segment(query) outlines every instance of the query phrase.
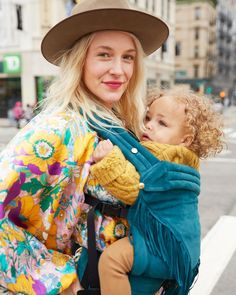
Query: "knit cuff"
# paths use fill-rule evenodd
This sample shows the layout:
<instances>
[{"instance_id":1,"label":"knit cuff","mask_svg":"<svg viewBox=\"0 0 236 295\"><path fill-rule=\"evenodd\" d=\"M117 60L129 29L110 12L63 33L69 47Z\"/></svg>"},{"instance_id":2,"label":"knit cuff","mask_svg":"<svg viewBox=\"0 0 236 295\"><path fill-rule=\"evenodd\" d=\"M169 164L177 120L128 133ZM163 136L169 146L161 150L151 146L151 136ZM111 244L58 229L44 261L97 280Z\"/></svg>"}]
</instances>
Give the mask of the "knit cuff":
<instances>
[{"instance_id":1,"label":"knit cuff","mask_svg":"<svg viewBox=\"0 0 236 295\"><path fill-rule=\"evenodd\" d=\"M114 147L110 153L100 161L90 167L90 171L94 178L96 178L101 185L103 186L113 181L123 173L124 173L125 166L125 162L126 160L120 149L116 146L114 146Z\"/></svg>"}]
</instances>

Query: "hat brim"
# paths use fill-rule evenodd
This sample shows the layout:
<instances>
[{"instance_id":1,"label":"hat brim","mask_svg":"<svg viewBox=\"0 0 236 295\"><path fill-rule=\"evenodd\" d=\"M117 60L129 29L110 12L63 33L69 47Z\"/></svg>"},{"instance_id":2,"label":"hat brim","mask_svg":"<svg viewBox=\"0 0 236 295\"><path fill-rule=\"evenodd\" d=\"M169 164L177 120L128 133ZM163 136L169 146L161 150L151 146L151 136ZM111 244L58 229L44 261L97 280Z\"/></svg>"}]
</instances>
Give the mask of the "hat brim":
<instances>
[{"instance_id":1,"label":"hat brim","mask_svg":"<svg viewBox=\"0 0 236 295\"><path fill-rule=\"evenodd\" d=\"M41 50L44 57L51 63L57 65L63 52L73 47L74 44L81 38L86 35L97 31L110 30L126 31L135 35L139 40L146 55L149 55L159 48L167 39L169 32L168 26L160 19L149 14L137 10L119 9L97 9L73 15L60 22L51 29L45 36L41 45Z\"/></svg>"}]
</instances>

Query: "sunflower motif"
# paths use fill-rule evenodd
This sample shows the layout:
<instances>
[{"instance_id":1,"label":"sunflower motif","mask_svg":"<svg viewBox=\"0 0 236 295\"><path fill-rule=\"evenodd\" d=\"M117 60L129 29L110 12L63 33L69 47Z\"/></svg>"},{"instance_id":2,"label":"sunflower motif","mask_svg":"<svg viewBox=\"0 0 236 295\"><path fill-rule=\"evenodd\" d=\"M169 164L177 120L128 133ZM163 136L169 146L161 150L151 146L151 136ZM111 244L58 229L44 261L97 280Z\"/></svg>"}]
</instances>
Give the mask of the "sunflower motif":
<instances>
[{"instance_id":1,"label":"sunflower motif","mask_svg":"<svg viewBox=\"0 0 236 295\"><path fill-rule=\"evenodd\" d=\"M79 164L83 164L89 160L87 159L90 159L94 150L94 147L95 133L88 133L83 136L78 137L75 141L74 150L74 155L75 161Z\"/></svg>"},{"instance_id":2,"label":"sunflower motif","mask_svg":"<svg viewBox=\"0 0 236 295\"><path fill-rule=\"evenodd\" d=\"M17 242L22 242L26 240L26 236L25 238L24 233L20 230L13 224L12 223L8 224L8 222L6 223L4 223L1 225L2 227L1 239L5 238L5 240L9 240L11 242L15 242L17 239Z\"/></svg>"},{"instance_id":3,"label":"sunflower motif","mask_svg":"<svg viewBox=\"0 0 236 295\"><path fill-rule=\"evenodd\" d=\"M22 219L23 217L24 222L27 226L27 229L31 234L36 235L41 234L44 229L43 226L42 217L40 214L40 208L39 204L34 204L33 198L30 196L25 196L20 199L21 205L21 210L20 214Z\"/></svg>"},{"instance_id":4,"label":"sunflower motif","mask_svg":"<svg viewBox=\"0 0 236 295\"><path fill-rule=\"evenodd\" d=\"M55 149L52 145L51 143L44 139L39 140L35 141L33 148L35 153L38 158L44 159L48 159L52 157L54 153Z\"/></svg>"},{"instance_id":5,"label":"sunflower motif","mask_svg":"<svg viewBox=\"0 0 236 295\"><path fill-rule=\"evenodd\" d=\"M25 275L24 276L23 274L18 276L16 282L14 283L9 283L7 286L7 288L14 292L26 294L36 295L36 292L34 292L33 287L33 286L35 283L32 278L31 276Z\"/></svg>"},{"instance_id":6,"label":"sunflower motif","mask_svg":"<svg viewBox=\"0 0 236 295\"><path fill-rule=\"evenodd\" d=\"M60 137L54 134L48 134L43 132L39 132L32 135L28 140L23 142L18 146L17 151L17 160L21 162L23 165L27 166L31 171L41 173L45 172L49 170L55 172L49 174L57 174L55 171L59 171L60 167L65 165L64 162L68 156L67 146L63 145Z\"/></svg>"},{"instance_id":7,"label":"sunflower motif","mask_svg":"<svg viewBox=\"0 0 236 295\"><path fill-rule=\"evenodd\" d=\"M53 251L52 259L52 263L59 267L62 267L66 265L66 264L70 259L70 257L62 253L55 251Z\"/></svg>"},{"instance_id":8,"label":"sunflower motif","mask_svg":"<svg viewBox=\"0 0 236 295\"><path fill-rule=\"evenodd\" d=\"M3 182L0 183L0 191L2 191L13 186L14 183L19 179L19 175L16 171L12 170L9 170L10 169L6 170L4 170L4 173L8 176L6 177L5 177ZM9 171L8 175L7 173ZM8 164L9 166L9 163Z\"/></svg>"}]
</instances>

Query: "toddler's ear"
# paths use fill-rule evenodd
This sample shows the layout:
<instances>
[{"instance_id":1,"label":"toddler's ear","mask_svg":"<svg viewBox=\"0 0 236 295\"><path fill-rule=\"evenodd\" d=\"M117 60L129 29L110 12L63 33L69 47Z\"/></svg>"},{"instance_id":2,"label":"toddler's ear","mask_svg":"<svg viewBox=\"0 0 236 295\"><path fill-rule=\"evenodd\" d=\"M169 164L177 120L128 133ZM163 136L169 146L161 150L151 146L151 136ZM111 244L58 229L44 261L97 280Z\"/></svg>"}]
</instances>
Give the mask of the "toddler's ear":
<instances>
[{"instance_id":1,"label":"toddler's ear","mask_svg":"<svg viewBox=\"0 0 236 295\"><path fill-rule=\"evenodd\" d=\"M194 139L193 135L188 134L184 135L184 136L180 145L187 147L189 147L192 143Z\"/></svg>"}]
</instances>

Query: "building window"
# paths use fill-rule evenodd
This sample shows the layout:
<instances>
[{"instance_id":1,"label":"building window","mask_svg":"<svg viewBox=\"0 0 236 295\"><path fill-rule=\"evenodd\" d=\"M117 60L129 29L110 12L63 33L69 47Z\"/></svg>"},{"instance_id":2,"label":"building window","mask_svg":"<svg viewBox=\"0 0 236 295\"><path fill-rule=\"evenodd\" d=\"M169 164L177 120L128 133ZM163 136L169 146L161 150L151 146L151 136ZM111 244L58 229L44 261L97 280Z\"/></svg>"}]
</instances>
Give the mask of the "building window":
<instances>
[{"instance_id":1,"label":"building window","mask_svg":"<svg viewBox=\"0 0 236 295\"><path fill-rule=\"evenodd\" d=\"M224 66L220 63L219 62L218 69L218 70L221 75L224 71Z\"/></svg>"},{"instance_id":2,"label":"building window","mask_svg":"<svg viewBox=\"0 0 236 295\"><path fill-rule=\"evenodd\" d=\"M166 42L162 45L161 50L161 59L165 58L164 57L165 52L167 52L167 43Z\"/></svg>"},{"instance_id":3,"label":"building window","mask_svg":"<svg viewBox=\"0 0 236 295\"><path fill-rule=\"evenodd\" d=\"M152 3L152 10L155 15L156 9L156 0L153 0Z\"/></svg>"},{"instance_id":4,"label":"building window","mask_svg":"<svg viewBox=\"0 0 236 295\"><path fill-rule=\"evenodd\" d=\"M194 51L194 57L197 58L199 57L199 47L197 46L195 46Z\"/></svg>"},{"instance_id":5,"label":"building window","mask_svg":"<svg viewBox=\"0 0 236 295\"><path fill-rule=\"evenodd\" d=\"M17 21L17 29L19 30L23 30L22 15L22 6L20 5L16 5L16 9Z\"/></svg>"},{"instance_id":6,"label":"building window","mask_svg":"<svg viewBox=\"0 0 236 295\"><path fill-rule=\"evenodd\" d=\"M199 38L199 28L195 28L195 40L198 40Z\"/></svg>"},{"instance_id":7,"label":"building window","mask_svg":"<svg viewBox=\"0 0 236 295\"><path fill-rule=\"evenodd\" d=\"M175 54L176 56L180 56L181 54L181 43L180 42L176 42L175 47Z\"/></svg>"},{"instance_id":8,"label":"building window","mask_svg":"<svg viewBox=\"0 0 236 295\"><path fill-rule=\"evenodd\" d=\"M161 16L164 17L164 6L165 0L162 0L161 5Z\"/></svg>"},{"instance_id":9,"label":"building window","mask_svg":"<svg viewBox=\"0 0 236 295\"><path fill-rule=\"evenodd\" d=\"M170 0L168 0L167 5L167 19L170 20Z\"/></svg>"},{"instance_id":10,"label":"building window","mask_svg":"<svg viewBox=\"0 0 236 295\"><path fill-rule=\"evenodd\" d=\"M195 7L195 20L199 20L201 16L201 8L199 7Z\"/></svg>"},{"instance_id":11,"label":"building window","mask_svg":"<svg viewBox=\"0 0 236 295\"><path fill-rule=\"evenodd\" d=\"M194 78L198 78L199 76L199 65L195 65L193 66L194 74Z\"/></svg>"},{"instance_id":12,"label":"building window","mask_svg":"<svg viewBox=\"0 0 236 295\"><path fill-rule=\"evenodd\" d=\"M170 89L170 82L165 80L161 80L160 83L162 89Z\"/></svg>"}]
</instances>

